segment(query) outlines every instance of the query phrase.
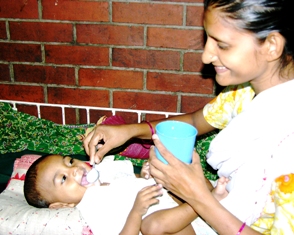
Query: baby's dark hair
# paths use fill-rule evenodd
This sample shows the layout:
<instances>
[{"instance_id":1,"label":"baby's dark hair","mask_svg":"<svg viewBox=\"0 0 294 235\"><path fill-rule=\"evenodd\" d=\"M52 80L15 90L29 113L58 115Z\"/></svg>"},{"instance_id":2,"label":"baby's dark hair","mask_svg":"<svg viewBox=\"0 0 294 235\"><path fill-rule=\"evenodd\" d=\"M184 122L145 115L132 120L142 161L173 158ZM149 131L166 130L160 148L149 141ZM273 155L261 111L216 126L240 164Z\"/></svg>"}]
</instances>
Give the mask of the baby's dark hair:
<instances>
[{"instance_id":1,"label":"baby's dark hair","mask_svg":"<svg viewBox=\"0 0 294 235\"><path fill-rule=\"evenodd\" d=\"M287 66L288 64L293 63L294 55L294 35L293 12L293 0L204 0L204 7L206 11L208 7L217 8L229 20L230 20L236 24L237 28L245 30L254 34L260 43L264 42L269 34L274 31L279 32L286 40L284 51L280 59L281 63L280 65L281 69Z\"/></svg>"},{"instance_id":2,"label":"baby's dark hair","mask_svg":"<svg viewBox=\"0 0 294 235\"><path fill-rule=\"evenodd\" d=\"M46 155L37 159L29 168L26 174L26 175L24 183L24 195L26 200L29 205L39 208L48 208L50 204L41 194L37 184L38 172L38 167L40 163L44 161L47 157L52 156L53 155Z\"/></svg>"}]
</instances>

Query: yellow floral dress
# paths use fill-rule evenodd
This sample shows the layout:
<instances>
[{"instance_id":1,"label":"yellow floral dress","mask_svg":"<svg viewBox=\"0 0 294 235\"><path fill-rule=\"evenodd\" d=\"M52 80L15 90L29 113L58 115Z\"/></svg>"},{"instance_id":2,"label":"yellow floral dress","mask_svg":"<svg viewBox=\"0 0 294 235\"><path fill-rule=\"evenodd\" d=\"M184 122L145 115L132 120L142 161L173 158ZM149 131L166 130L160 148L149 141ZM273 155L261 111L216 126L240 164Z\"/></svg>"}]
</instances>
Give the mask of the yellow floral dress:
<instances>
[{"instance_id":1,"label":"yellow floral dress","mask_svg":"<svg viewBox=\"0 0 294 235\"><path fill-rule=\"evenodd\" d=\"M253 89L249 83L245 83L240 85L234 85L226 87L222 92L204 107L203 112L204 117L209 124L218 129L224 129L232 119L243 111L246 107L251 102L255 95L255 93Z\"/></svg>"},{"instance_id":2,"label":"yellow floral dress","mask_svg":"<svg viewBox=\"0 0 294 235\"><path fill-rule=\"evenodd\" d=\"M283 235L294 234L294 175L292 172L291 174L283 175L279 177L273 182L271 194L271 203L267 203L266 207L264 208L264 212L260 219L255 222L251 227L263 234L278 235Z\"/></svg>"}]
</instances>

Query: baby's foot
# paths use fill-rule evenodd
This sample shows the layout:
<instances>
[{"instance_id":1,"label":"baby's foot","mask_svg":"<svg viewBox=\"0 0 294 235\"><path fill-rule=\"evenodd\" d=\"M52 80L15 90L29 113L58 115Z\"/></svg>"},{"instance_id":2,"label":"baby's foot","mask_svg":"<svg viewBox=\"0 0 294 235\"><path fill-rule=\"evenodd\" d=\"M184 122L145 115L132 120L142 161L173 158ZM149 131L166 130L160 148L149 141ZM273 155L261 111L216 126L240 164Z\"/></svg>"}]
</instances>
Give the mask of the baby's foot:
<instances>
[{"instance_id":1,"label":"baby's foot","mask_svg":"<svg viewBox=\"0 0 294 235\"><path fill-rule=\"evenodd\" d=\"M222 177L220 177L217 182L217 186L212 190L212 193L216 199L220 201L221 200L227 196L228 195L228 191L226 190L226 186L229 181L228 178Z\"/></svg>"},{"instance_id":2,"label":"baby's foot","mask_svg":"<svg viewBox=\"0 0 294 235\"><path fill-rule=\"evenodd\" d=\"M149 162L147 161L145 161L143 165L141 170L140 175L142 178L149 179L150 177L150 169Z\"/></svg>"}]
</instances>

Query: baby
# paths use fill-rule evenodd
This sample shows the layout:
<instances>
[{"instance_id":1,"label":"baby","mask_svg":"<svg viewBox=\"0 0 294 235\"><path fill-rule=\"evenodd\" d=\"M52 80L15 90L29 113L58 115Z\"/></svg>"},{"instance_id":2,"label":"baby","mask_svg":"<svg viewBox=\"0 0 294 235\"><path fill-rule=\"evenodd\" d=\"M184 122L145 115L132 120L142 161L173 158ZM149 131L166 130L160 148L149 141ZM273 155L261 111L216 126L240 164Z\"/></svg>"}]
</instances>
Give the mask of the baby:
<instances>
[{"instance_id":1,"label":"baby","mask_svg":"<svg viewBox=\"0 0 294 235\"><path fill-rule=\"evenodd\" d=\"M57 208L77 207L90 226L94 234L139 234L142 223L142 219L149 215L149 222L153 212L166 209L160 213L161 218L165 217L165 212L169 210L177 210L171 214L172 218L165 220L167 224L162 223L161 228L158 228L158 234L164 233L191 234L196 234L189 223L197 217L194 211L186 204L178 205L161 185L157 185L153 178L150 178L148 161L143 167L141 173L142 178L140 178L133 173L133 167L130 161L113 161L110 156L106 158L96 167L100 174L100 183L93 184L88 182L86 178L87 174L92 168L88 163L67 156L53 155L47 155L36 160L29 169L26 175L24 187L25 198L30 205L40 208ZM185 212L185 216L190 216L191 220L185 223L179 218L181 209ZM170 228L169 224L176 224L176 227Z\"/></svg>"},{"instance_id":2,"label":"baby","mask_svg":"<svg viewBox=\"0 0 294 235\"><path fill-rule=\"evenodd\" d=\"M104 159L98 166L101 184L90 184L86 179L87 173L93 168L87 163L67 156L53 155L48 155L38 159L32 164L27 173L24 185L24 192L27 202L31 205L40 208L58 208L77 207L81 212L94 234L139 234L143 215L145 217L153 212L164 209L178 207L178 204L168 195L167 191L163 189L161 185L157 185L153 178L146 179L136 177L133 171L133 167L131 161L114 161L109 158ZM174 214L174 220L178 222L178 227L176 231L188 231L181 234L195 234L191 225L179 222L179 218ZM148 171L148 164L143 167L141 174L146 175ZM170 232L168 226L163 226L164 229L171 234L175 233L172 229Z\"/></svg>"}]
</instances>

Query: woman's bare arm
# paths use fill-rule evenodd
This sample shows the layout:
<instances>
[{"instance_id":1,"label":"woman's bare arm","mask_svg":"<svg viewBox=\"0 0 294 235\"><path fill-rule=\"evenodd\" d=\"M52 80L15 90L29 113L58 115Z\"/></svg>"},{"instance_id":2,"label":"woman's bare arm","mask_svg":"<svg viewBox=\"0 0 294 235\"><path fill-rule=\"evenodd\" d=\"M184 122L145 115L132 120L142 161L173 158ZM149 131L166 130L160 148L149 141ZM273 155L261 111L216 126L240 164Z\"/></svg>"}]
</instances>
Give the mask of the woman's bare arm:
<instances>
[{"instance_id":1,"label":"woman's bare arm","mask_svg":"<svg viewBox=\"0 0 294 235\"><path fill-rule=\"evenodd\" d=\"M132 138L151 139L151 133L149 125L145 123L138 124L114 125L99 125L85 138L83 142L86 153L90 156L90 162L93 163L94 162L99 163L102 159L106 153L113 149L122 145ZM198 136L209 132L216 129L207 123L203 115L203 109L196 111L197 112L182 115L174 116L169 117L168 120L176 120L185 122L195 126L198 131ZM157 123L168 119L162 119L160 120L150 122L154 130ZM104 145L99 145L97 144L103 140ZM99 149L97 152L97 146L98 145Z\"/></svg>"}]
</instances>

